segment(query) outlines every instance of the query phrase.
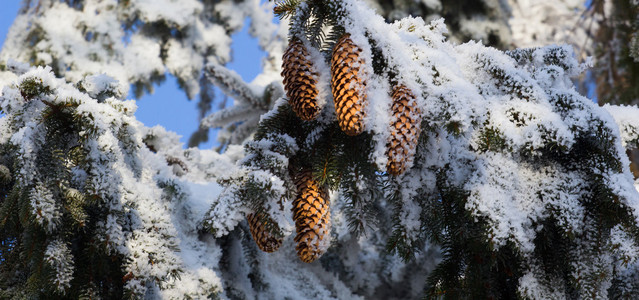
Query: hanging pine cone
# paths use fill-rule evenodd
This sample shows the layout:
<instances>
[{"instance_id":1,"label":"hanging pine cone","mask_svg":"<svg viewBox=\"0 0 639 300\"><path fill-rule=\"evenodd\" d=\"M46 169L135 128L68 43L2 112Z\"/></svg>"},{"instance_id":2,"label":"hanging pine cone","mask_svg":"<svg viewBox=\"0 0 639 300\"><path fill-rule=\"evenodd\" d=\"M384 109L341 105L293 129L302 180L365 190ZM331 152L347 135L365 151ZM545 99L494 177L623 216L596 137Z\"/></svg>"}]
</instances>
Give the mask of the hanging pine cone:
<instances>
[{"instance_id":1,"label":"hanging pine cone","mask_svg":"<svg viewBox=\"0 0 639 300\"><path fill-rule=\"evenodd\" d=\"M320 111L317 100L318 91L316 87L317 77L318 76L313 67L311 62L308 58L309 54L301 41L297 39L293 39L290 43L286 51L283 56L282 73L284 85L289 102L293 110L301 119L306 121L315 119Z\"/></svg>"},{"instance_id":2,"label":"hanging pine cone","mask_svg":"<svg viewBox=\"0 0 639 300\"><path fill-rule=\"evenodd\" d=\"M259 249L265 252L270 253L276 251L281 246L282 242L282 237L276 237L268 230L268 226L267 222L275 226L277 226L272 219L265 214L261 213L256 213L254 214L248 214L247 219L249 226L251 234Z\"/></svg>"},{"instance_id":3,"label":"hanging pine cone","mask_svg":"<svg viewBox=\"0 0 639 300\"><path fill-rule=\"evenodd\" d=\"M310 170L304 170L296 177L296 182L298 194L293 203L293 217L295 221L296 231L295 242L297 242L296 250L299 257L302 261L308 263L312 262L318 258L325 252L329 245L330 241L330 217L329 200L325 189L319 186L314 179Z\"/></svg>"},{"instance_id":4,"label":"hanging pine cone","mask_svg":"<svg viewBox=\"0 0 639 300\"><path fill-rule=\"evenodd\" d=\"M387 170L389 174L396 175L402 174L405 170L407 164L413 160L414 150L419 136L421 119L420 112L416 102L415 97L409 88L402 84L395 86L392 95L393 102L392 107L391 135L387 145L387 153L388 159Z\"/></svg>"},{"instance_id":5,"label":"hanging pine cone","mask_svg":"<svg viewBox=\"0 0 639 300\"><path fill-rule=\"evenodd\" d=\"M332 74L332 78L331 83L337 118L340 128L348 135L354 136L360 134L364 129L363 119L365 115L366 102L365 87L366 83L363 77L363 71L364 61L360 56L361 50L350 38L350 34L344 34L339 40L333 49L331 70Z\"/></svg>"}]
</instances>

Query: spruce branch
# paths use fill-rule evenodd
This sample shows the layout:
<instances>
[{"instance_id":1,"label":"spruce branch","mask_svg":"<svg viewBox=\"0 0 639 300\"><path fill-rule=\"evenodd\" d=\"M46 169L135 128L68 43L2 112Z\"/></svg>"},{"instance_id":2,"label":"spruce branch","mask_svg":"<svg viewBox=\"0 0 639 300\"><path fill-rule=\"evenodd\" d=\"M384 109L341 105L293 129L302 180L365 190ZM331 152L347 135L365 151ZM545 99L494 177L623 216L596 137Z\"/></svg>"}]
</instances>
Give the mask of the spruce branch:
<instances>
[{"instance_id":1,"label":"spruce branch","mask_svg":"<svg viewBox=\"0 0 639 300\"><path fill-rule=\"evenodd\" d=\"M294 14L297 8L302 2L302 0L283 0L281 1L273 1L275 2L275 6L273 9L274 14L281 20L282 19L289 17Z\"/></svg>"},{"instance_id":2,"label":"spruce branch","mask_svg":"<svg viewBox=\"0 0 639 300\"><path fill-rule=\"evenodd\" d=\"M241 102L252 105L256 107L266 108L261 100L241 78L236 72L216 63L212 62L207 65L206 72L208 77L212 81L226 94Z\"/></svg>"}]
</instances>

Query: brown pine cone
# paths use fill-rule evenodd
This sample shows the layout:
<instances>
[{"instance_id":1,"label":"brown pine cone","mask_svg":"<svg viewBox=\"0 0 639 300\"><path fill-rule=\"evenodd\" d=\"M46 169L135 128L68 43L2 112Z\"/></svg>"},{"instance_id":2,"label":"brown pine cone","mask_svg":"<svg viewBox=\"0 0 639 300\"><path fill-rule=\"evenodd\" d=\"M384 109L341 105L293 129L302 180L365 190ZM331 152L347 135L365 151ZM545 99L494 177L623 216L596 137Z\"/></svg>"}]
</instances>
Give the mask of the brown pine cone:
<instances>
[{"instance_id":1,"label":"brown pine cone","mask_svg":"<svg viewBox=\"0 0 639 300\"><path fill-rule=\"evenodd\" d=\"M420 122L421 124L420 110L417 106L414 94L405 85L401 84L394 87L392 95L393 102L392 107L391 135L387 144L387 153L388 159L387 170L389 174L396 175L402 174L405 170L407 164L413 160L414 152L420 132Z\"/></svg>"},{"instance_id":2,"label":"brown pine cone","mask_svg":"<svg viewBox=\"0 0 639 300\"><path fill-rule=\"evenodd\" d=\"M337 119L340 127L346 134L352 136L360 134L364 129L364 125L363 120L365 116L365 110L367 103L365 88L366 84L363 72L364 61L360 56L361 50L350 38L350 34L347 33L342 36L334 47L332 55L331 71L332 75L331 84Z\"/></svg>"},{"instance_id":3,"label":"brown pine cone","mask_svg":"<svg viewBox=\"0 0 639 300\"><path fill-rule=\"evenodd\" d=\"M331 228L330 215L329 200L325 189L319 186L317 182L313 179L312 172L307 169L299 173L296 179L298 194L293 203L293 217L295 222L296 230L295 242L297 242L296 250L299 257L303 262L309 263L314 261L322 255L326 250L330 242L330 226Z\"/></svg>"},{"instance_id":4,"label":"brown pine cone","mask_svg":"<svg viewBox=\"0 0 639 300\"><path fill-rule=\"evenodd\" d=\"M281 245L283 240L282 237L276 237L268 230L266 222L269 222L275 226L277 226L271 218L267 215L263 213L256 213L254 214L248 214L247 219L249 226L251 234L259 249L265 252L270 253L276 251Z\"/></svg>"},{"instance_id":5,"label":"brown pine cone","mask_svg":"<svg viewBox=\"0 0 639 300\"><path fill-rule=\"evenodd\" d=\"M316 85L318 75L314 70L313 66L309 58L309 54L301 41L297 39L293 39L290 43L283 56L282 73L284 85L289 102L294 112L303 120L312 120L316 118L320 111L317 101L318 91Z\"/></svg>"}]
</instances>

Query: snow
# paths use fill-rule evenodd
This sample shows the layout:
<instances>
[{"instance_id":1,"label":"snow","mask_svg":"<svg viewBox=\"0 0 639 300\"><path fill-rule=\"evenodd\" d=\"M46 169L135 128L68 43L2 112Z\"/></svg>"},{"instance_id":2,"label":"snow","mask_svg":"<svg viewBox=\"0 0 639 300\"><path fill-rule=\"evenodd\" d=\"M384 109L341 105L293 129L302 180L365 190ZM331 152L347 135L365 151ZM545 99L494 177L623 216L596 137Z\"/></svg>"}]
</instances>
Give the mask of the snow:
<instances>
[{"instance_id":1,"label":"snow","mask_svg":"<svg viewBox=\"0 0 639 300\"><path fill-rule=\"evenodd\" d=\"M371 153L361 154L377 167L376 174L390 186L385 199L370 199L382 211L396 210L396 222L358 236L349 231L346 210L350 204L343 186L330 194L332 231L323 226L322 240L310 242L322 253L329 249L322 261L306 265L296 260L291 205L296 190L289 174L295 154L311 151L336 119L329 86L330 72L325 54L300 35L319 74L320 115L316 128L300 140L281 132L268 134L257 140L249 140L258 123L272 119L285 104L279 71L286 42L286 25L271 24L271 3L222 1L212 9L222 21L214 24L201 13L209 8L201 1L132 1L130 6L116 9L114 0L86 1L83 12L56 1L35 20L18 17L0 59L30 60L19 50L26 34L39 31L47 37L36 44L35 60L54 67L34 67L8 60L8 72L0 73L1 96L0 141L15 147L17 184L29 188L30 214L48 234L59 234L63 208L53 182L63 182L78 193L91 195L108 211L99 222L97 237L106 244L110 253L125 256L126 289L140 297L178 299L186 297L203 298L218 292L222 298L241 297L264 299L350 299L369 297L384 287L402 286L410 297L421 294L426 277L440 259L437 247L423 241L431 207L442 201L442 187L463 191L465 210L477 221L489 224L487 241L495 251L510 244L516 245L524 273L518 284L520 294L535 299L564 298L563 278L547 277L535 255L535 238L543 228L542 221L552 217L562 234L571 235L571 277L580 280L579 294L593 285L604 299L614 268L632 275L631 268L637 268L637 248L627 227L614 226L604 247L596 243L594 218L585 211L584 202L594 200L595 179L614 201L639 223L639 194L628 168L626 149L639 147L639 108L607 105L601 108L576 92L570 79L585 69L570 46L555 46L502 52L474 41L459 45L446 40L447 30L441 18L428 23L421 18L404 18L389 25L361 1L345 0L336 5L344 12L338 21L362 51L362 77L367 83L366 129L374 143ZM130 82L146 83L167 71L179 77L190 96L198 92L202 73L234 99L234 104L201 120L204 127L225 127L220 137L229 142L223 155L212 150L183 149L178 136L159 126L148 128L134 118L135 102L123 100ZM407 155L415 159L403 176L385 176L393 84L404 84L415 94L423 129L421 141ZM51 105L63 110L77 127L64 151L76 146L86 151L84 163L73 166L64 182L45 170L37 155L50 144L51 133L45 123ZM249 84L223 64L230 59L230 34L241 27L246 17L251 17L250 31L269 54L263 62L264 71ZM245 216L259 210L273 219L284 237L280 251L270 254L259 252L246 229ZM74 277L68 242L61 239L48 243L44 258L55 271L54 283L64 292ZM550 2L511 1L518 4L513 13L519 21L560 4L559 17L577 18L571 1ZM135 16L144 23L163 22L184 36L163 41L136 28L123 29L120 20ZM413 262L404 262L384 251L391 229L421 250ZM472 35L504 29L469 18L461 27ZM582 147L599 148L604 155L585 156L577 163L559 161ZM352 188L362 190L369 199L375 197L375 183L357 178ZM512 23L516 39L544 27ZM373 70L373 45L388 63L383 71ZM24 96L25 84L36 84L39 94ZM435 9L442 6L439 0L423 0L422 4ZM529 43L557 39L542 35ZM306 2L298 8L297 15L309 8ZM352 170L341 176L358 177Z\"/></svg>"},{"instance_id":2,"label":"snow","mask_svg":"<svg viewBox=\"0 0 639 300\"><path fill-rule=\"evenodd\" d=\"M592 21L596 16L586 13L584 1L578 0L508 0L512 10L512 16L509 20L509 24L512 30L512 39L517 46L522 48L543 46L555 43L564 43L577 46L576 52L581 60L592 54L590 50L595 48L591 46L593 40L588 36L596 31L598 23ZM611 1L603 1L609 3Z\"/></svg>"},{"instance_id":3,"label":"snow","mask_svg":"<svg viewBox=\"0 0 639 300\"><path fill-rule=\"evenodd\" d=\"M475 42L458 45L445 42L441 34L445 31L440 20L427 24L419 18L405 18L390 25L359 1L347 0L339 6L346 12L340 21L356 45L364 50L361 55L365 62L371 61L371 44L378 48L389 66L383 72L393 71L401 74L392 79L405 84L418 95L417 101L425 113L424 119L430 128L445 128L453 123L460 133L454 134L437 131L440 136L430 149L421 148L425 153L408 154L427 158L414 163L419 169L446 166L449 184L460 187L470 195L465 208L479 220L487 220L491 229L488 242L497 249L512 241L527 259L526 268L532 270L521 280L521 291L530 296L552 295L558 291L544 290L550 285L537 270L540 265L532 259L539 222L553 215L564 231L586 236L591 222L585 214L582 204L583 198L593 197L585 189L593 173L598 175L636 219L639 215L639 195L633 187L633 179L627 168L622 169L600 166L596 159L571 171L556 163L535 164L534 159L546 155L547 149L556 149L558 155L567 155L577 147L586 133L602 130L616 161L623 166L629 165L622 142L635 139L630 125L624 125L621 133L609 113L575 92L569 77L577 76L585 67L578 63L571 47L553 46L504 53ZM388 133L390 99L388 74L373 73L368 63L362 79L369 83L366 88L369 104L365 126L377 144L369 159L383 171L387 159L384 155ZM410 240L417 240L421 230L421 204L416 202L417 196L429 193L421 189L428 181L431 185L435 177L424 171L424 177L416 177L412 172L402 178L399 216L402 234ZM573 262L576 279L600 271L605 273L613 255L607 253L591 258L597 262L589 267L577 261ZM630 112L627 117L609 108L620 124L631 124ZM604 291L611 282L603 280L597 288ZM328 105L322 118L329 118L333 111ZM487 142L488 134L494 134L498 142ZM312 143L322 128L306 139ZM584 236L577 243L589 244L588 238ZM585 251L576 254L591 257Z\"/></svg>"},{"instance_id":4,"label":"snow","mask_svg":"<svg viewBox=\"0 0 639 300\"><path fill-rule=\"evenodd\" d=\"M52 193L42 184L35 187L31 193L30 198L30 203L32 210L32 215L35 216L36 221L49 233L55 232L54 231L61 221L62 215L61 209L53 197Z\"/></svg>"},{"instance_id":5,"label":"snow","mask_svg":"<svg viewBox=\"0 0 639 300\"><path fill-rule=\"evenodd\" d=\"M421 0L422 3L429 8L435 10L439 10L441 9L442 5L440 0Z\"/></svg>"},{"instance_id":6,"label":"snow","mask_svg":"<svg viewBox=\"0 0 639 300\"><path fill-rule=\"evenodd\" d=\"M618 126L621 134L622 144L624 147L633 149L639 147L639 118L636 117L639 115L639 110L638 106L616 105L607 104L602 107L611 114Z\"/></svg>"},{"instance_id":7,"label":"snow","mask_svg":"<svg viewBox=\"0 0 639 300\"><path fill-rule=\"evenodd\" d=\"M563 293L558 287L562 286L562 282L544 282L540 279L540 275L541 271L536 270L526 272L520 279L518 291L523 295L527 296L531 299L557 299L565 297Z\"/></svg>"},{"instance_id":8,"label":"snow","mask_svg":"<svg viewBox=\"0 0 639 300\"><path fill-rule=\"evenodd\" d=\"M191 21L189 17L204 9L202 3L195 0L168 0L158 5L157 1L153 0L139 0L131 2L132 8L141 13L141 19L145 22L149 22L166 21L175 24L179 28L188 26Z\"/></svg>"},{"instance_id":9,"label":"snow","mask_svg":"<svg viewBox=\"0 0 639 300\"><path fill-rule=\"evenodd\" d=\"M58 197L50 191L51 176L66 176L62 174L46 174L44 167L35 157L48 142L48 129L43 123L47 105L62 105L79 123L76 143L86 150L86 165L79 165L69 174L80 178L70 178L69 182L77 185L68 190L80 195L87 193L94 195L109 211L97 225L104 234L102 238L110 251L127 257L123 272L132 276L125 284L125 288L140 296L154 290L169 298L181 298L185 293L197 298L221 290L221 282L214 269L221 250L212 240L199 240L197 232L198 220L189 217L198 214L201 218L222 188L206 179L206 173L201 170L214 163L219 168L230 170L231 160L217 159L220 155L202 151L199 157L186 157L183 150L178 156L200 176L200 182L178 180L170 170L163 153L178 150L161 148L161 154L154 154L142 142L144 127L134 119L135 103L110 97L101 101L92 97L119 90L119 82L105 75L89 76L83 80L84 93L54 77L50 68L31 68L31 70L20 76L19 83L5 87L0 103L8 114L2 119L3 125L22 160L18 172L21 185L35 187L30 193L30 204L35 221L51 234L57 234L62 220L62 209ZM63 292L73 277L73 266L69 266L70 254L66 255L65 241L51 245L47 250L48 260L57 270L56 284ZM26 81L46 88L49 92L36 95L30 101L25 101L18 90ZM170 139L178 139L161 130L156 130L156 136L168 135ZM157 285L166 280L168 288L157 291ZM170 186L178 194L171 194L164 189ZM176 279L171 279L172 274L182 274ZM184 290L189 287L198 287L192 290Z\"/></svg>"},{"instance_id":10,"label":"snow","mask_svg":"<svg viewBox=\"0 0 639 300\"><path fill-rule=\"evenodd\" d=\"M71 251L65 242L59 240L55 240L49 244L45 252L45 261L54 269L55 277L53 281L59 291L60 291L64 294L71 285L70 283L73 278L74 267L73 262L71 259Z\"/></svg>"},{"instance_id":11,"label":"snow","mask_svg":"<svg viewBox=\"0 0 639 300\"><path fill-rule=\"evenodd\" d=\"M214 62L210 62L206 68L207 75L211 81L222 89L227 95L234 97L234 105L230 107L222 109L209 115L202 120L200 126L206 128L224 126L222 131L218 133L218 139L221 143L240 144L249 138L252 133L256 130L258 122L267 111L280 99L283 94L281 84L279 79L271 82L266 86L262 86L261 81L266 80L267 76L263 74L252 83L246 84L236 72Z\"/></svg>"},{"instance_id":12,"label":"snow","mask_svg":"<svg viewBox=\"0 0 639 300\"><path fill-rule=\"evenodd\" d=\"M202 68L211 58L222 63L230 61L230 35L241 28L233 24L246 18L249 5L226 1L221 5L206 4L195 0L183 1L169 0L153 1L147 0L131 1L121 5L115 0L84 0L81 10L69 7L67 3L53 1L44 5L46 9L38 10L39 5L34 5L24 14L19 15L14 22L0 55L0 62L14 60L39 64L51 64L57 73L70 82L78 82L88 74L107 74L122 83L151 82L167 71L184 82L187 93L192 98L199 90L199 81ZM159 39L156 30L146 30L146 24L164 23L172 32L166 40ZM214 9L235 16L228 19L230 25L222 19L204 17L204 12ZM0 86L8 84L11 79L7 72L0 72ZM36 45L31 48L31 36L36 38ZM33 48L34 62L30 52L21 49ZM127 83L122 95L127 95L129 86Z\"/></svg>"}]
</instances>

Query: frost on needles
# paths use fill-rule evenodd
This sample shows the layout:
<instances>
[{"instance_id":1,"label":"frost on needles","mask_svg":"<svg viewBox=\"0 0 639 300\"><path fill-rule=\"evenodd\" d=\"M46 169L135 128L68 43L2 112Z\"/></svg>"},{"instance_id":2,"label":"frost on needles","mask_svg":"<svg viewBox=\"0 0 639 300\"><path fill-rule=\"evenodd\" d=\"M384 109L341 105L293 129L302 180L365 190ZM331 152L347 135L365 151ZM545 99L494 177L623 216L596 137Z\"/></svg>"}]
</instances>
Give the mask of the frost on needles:
<instances>
[{"instance_id":1,"label":"frost on needles","mask_svg":"<svg viewBox=\"0 0 639 300\"><path fill-rule=\"evenodd\" d=\"M389 24L359 1L278 1L276 11L291 21L289 35L305 48L304 61L313 68L314 91L303 98L319 110L312 121L302 121L293 110L277 76L284 49L278 26L255 19L251 27L268 53L263 76L249 85L222 64L228 59L228 34L213 37L215 32L238 30L243 16L264 14L258 1L215 1L219 19L212 21L199 13L214 2L162 0L165 5L143 1L82 1L100 15L93 20L64 2L45 1L39 19L27 23L27 16L20 17L1 56L39 64L54 63L53 67L32 67L12 61L3 64L0 129L0 259L0 298L69 298L256 299L459 298L635 298L639 296L639 200L625 151L639 147L639 108L596 105L576 92L570 79L584 71L569 47L558 46L502 52L475 42L458 45L446 40L444 22L405 18ZM135 103L123 100L129 82L150 86L165 67L179 78L190 93L207 84L217 84L239 104L204 119L205 125L225 127L225 154L209 150L183 149L176 135L159 127L147 128L134 118ZM363 132L350 137L338 125L334 100L332 58L344 57L340 78L357 76ZM402 119L418 120L419 137L401 139L410 145L393 146L403 164L395 176L388 173L390 127ZM64 36L59 27L45 26L62 18L94 34ZM147 30L121 26L121 21L138 16ZM162 53L155 42L168 32L181 33L167 39ZM404 99L409 110L395 115L395 100ZM334 56L336 42L347 33L350 40ZM355 112L343 96L340 113ZM95 49L97 53L63 50L72 45L84 45L73 49ZM273 253L262 252L251 238L255 236L266 242L259 247ZM45 40L29 46L27 35ZM346 61L354 48L358 48L357 60ZM113 53L100 48L113 42ZM217 196L215 180L225 189ZM233 145L248 137L243 149ZM334 85L348 91L344 82Z\"/></svg>"},{"instance_id":2,"label":"frost on needles","mask_svg":"<svg viewBox=\"0 0 639 300\"><path fill-rule=\"evenodd\" d=\"M261 48L268 53L262 63L262 74L253 81L262 90L273 80L277 80L282 49L285 45L285 37L280 36L281 26L272 22L271 4L259 0L223 1L184 0L86 0L78 1L41 0L24 2L18 15L14 21L0 52L0 85L8 84L16 78L8 71L7 60L15 60L41 66L49 65L54 73L70 82L78 82L88 74L107 74L122 83L125 96L131 86L136 98L154 91L155 85L161 84L171 74L190 99L199 95L200 120L218 105L224 106L222 99L215 99L215 83L205 78L205 67L210 63L222 66L231 60L232 35L241 31L245 23L249 33L257 39ZM219 138L222 144L243 142L247 131L238 130L239 138L234 135L236 120L224 128ZM205 130L197 130L191 137L190 146L196 146L208 139L208 127L204 124ZM250 110L251 129L255 128L255 117ZM262 114L270 108L266 102L266 108L253 108Z\"/></svg>"},{"instance_id":3,"label":"frost on needles","mask_svg":"<svg viewBox=\"0 0 639 300\"><path fill-rule=\"evenodd\" d=\"M179 253L187 248L192 255L205 244L184 231L188 223L174 224L170 214L186 210L178 202L187 196L183 186L172 173L162 155L152 153L143 142L143 132L147 130L133 116L137 106L131 101L121 101L122 87L107 76L88 76L75 86L55 77L50 67L29 68L11 85L4 87L0 100L3 116L0 120L0 154L3 173L0 215L2 236L0 277L2 284L1 297L34 299L43 297L98 298L157 298L205 297L220 291L220 280L211 270L195 272L198 263L189 262ZM96 99L91 95L104 95L103 100ZM215 264L215 255L208 257Z\"/></svg>"},{"instance_id":4,"label":"frost on needles","mask_svg":"<svg viewBox=\"0 0 639 300\"><path fill-rule=\"evenodd\" d=\"M631 297L637 293L637 249L639 238L639 195L634 185L625 151L636 144L636 124L623 109L610 106L603 108L576 92L570 79L580 74L586 66L578 63L570 46L553 46L502 52L475 42L455 46L444 39L446 29L440 19L427 24L421 18L407 18L388 24L359 1L334 1L281 1L276 11L291 18L290 38L302 41L315 69L319 97L330 99L331 53L338 38L347 33L361 50L360 76L365 76L365 132L356 136L347 135L337 126L335 105L328 100L315 121L300 121L285 98L263 117L253 141L246 145L247 158L239 164L241 172L223 182L228 186L203 223L219 235L232 230L247 212L263 214L274 235L290 234L292 225L288 204L293 200L291 183L300 169L311 168L315 181L330 190L332 211L340 211L353 232L366 231L386 244L387 250L409 260L425 249L426 242L440 246L442 259L428 276L425 292L430 297L445 296L548 299L553 298L600 298ZM397 176L387 175L387 145L391 121L392 87L401 83L413 93L421 112L421 133L405 174ZM231 207L227 223L216 222L223 207ZM345 242L339 232L330 237L336 249ZM622 134L614 118L623 122ZM349 273L343 267L336 272ZM627 107L634 114L639 110Z\"/></svg>"}]
</instances>

